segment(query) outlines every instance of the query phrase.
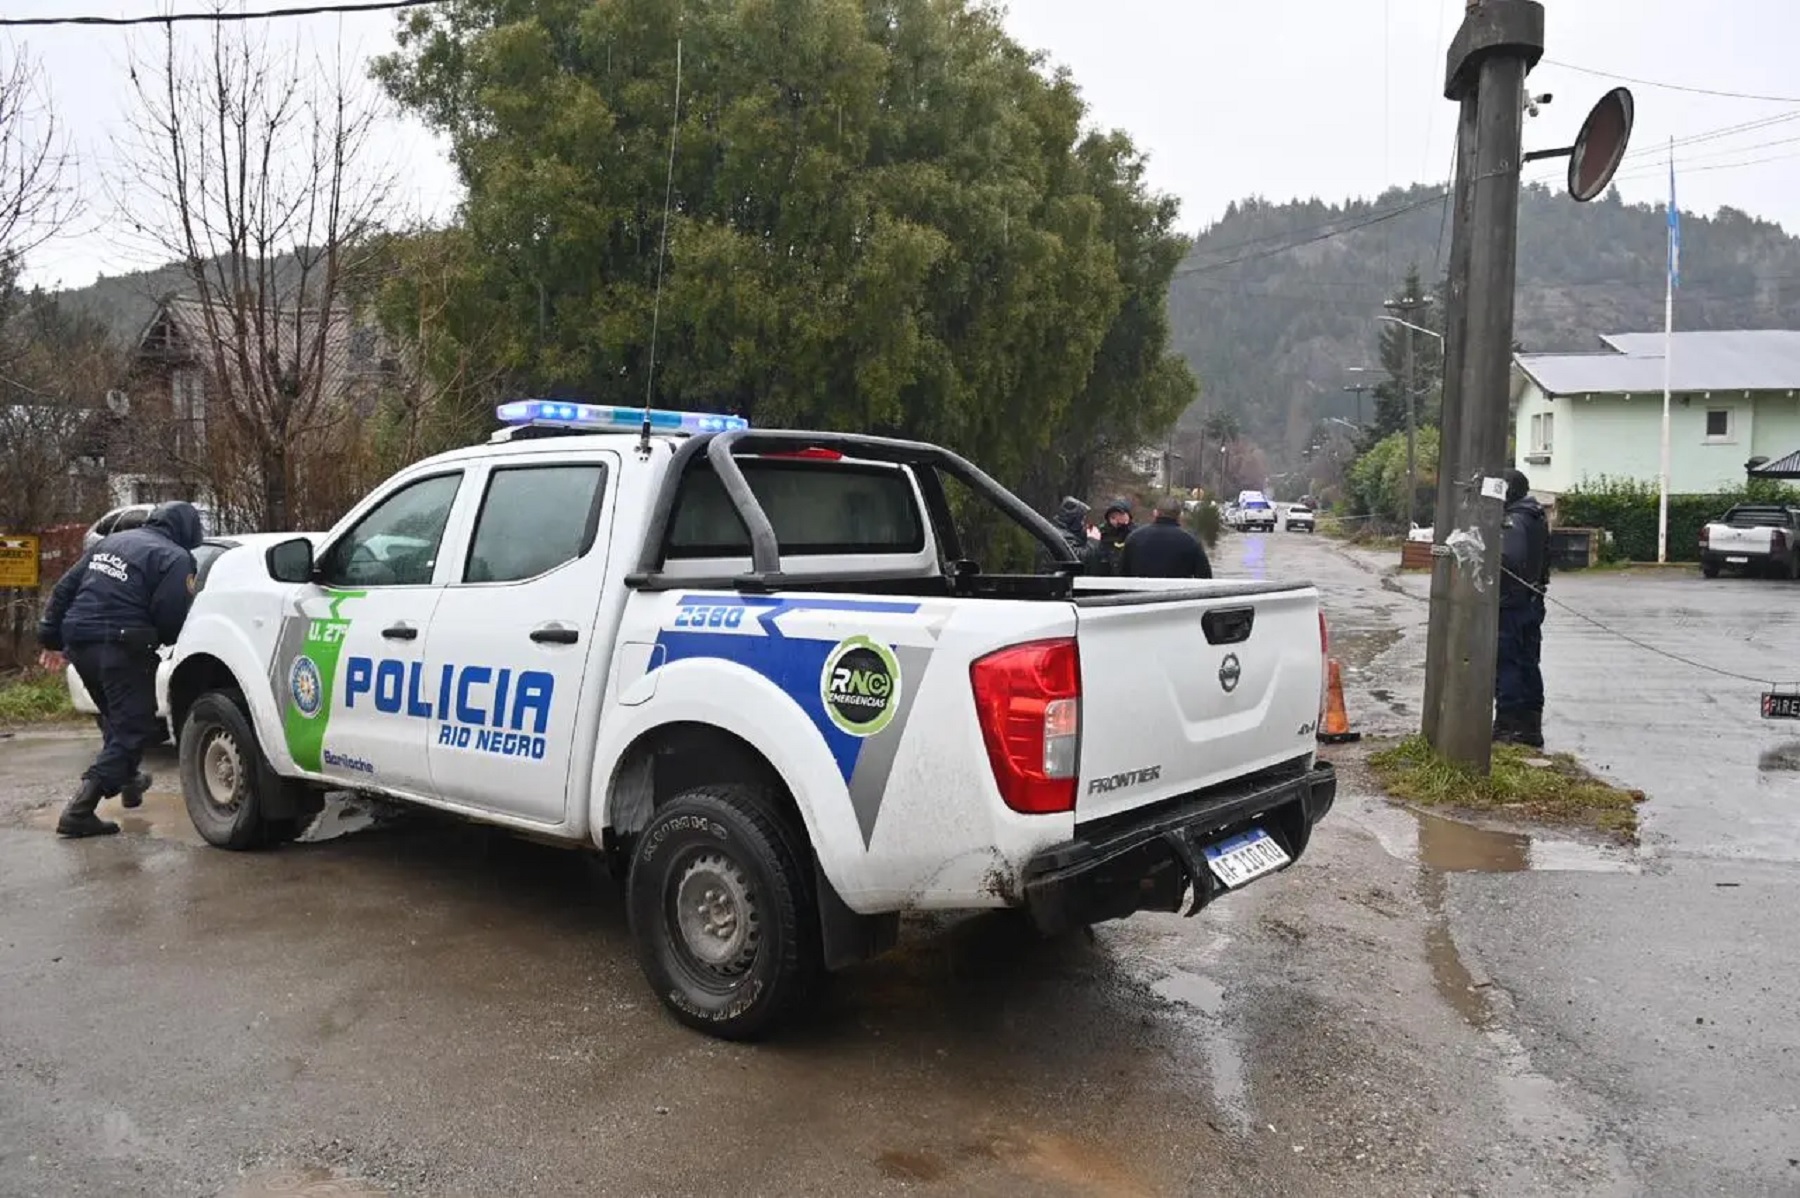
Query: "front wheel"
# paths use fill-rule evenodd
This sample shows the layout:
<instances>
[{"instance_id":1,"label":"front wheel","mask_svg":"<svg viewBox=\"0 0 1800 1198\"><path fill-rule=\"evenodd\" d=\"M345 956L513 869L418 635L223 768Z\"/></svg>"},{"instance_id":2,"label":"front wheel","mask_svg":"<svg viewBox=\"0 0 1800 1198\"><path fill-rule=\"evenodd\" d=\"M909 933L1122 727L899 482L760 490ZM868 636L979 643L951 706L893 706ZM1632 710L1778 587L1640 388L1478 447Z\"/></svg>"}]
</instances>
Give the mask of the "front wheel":
<instances>
[{"instance_id":1,"label":"front wheel","mask_svg":"<svg viewBox=\"0 0 1800 1198\"><path fill-rule=\"evenodd\" d=\"M661 1001L680 1022L720 1038L745 1041L766 1034L806 1004L822 971L822 953L804 841L759 787L699 786L663 803L634 845L627 885L627 908L641 966Z\"/></svg>"},{"instance_id":2,"label":"front wheel","mask_svg":"<svg viewBox=\"0 0 1800 1198\"><path fill-rule=\"evenodd\" d=\"M231 850L249 850L271 843L263 810L266 797L280 783L268 766L239 697L231 691L212 691L198 698L190 709L179 739L179 763L185 804L195 828L210 845Z\"/></svg>"}]
</instances>

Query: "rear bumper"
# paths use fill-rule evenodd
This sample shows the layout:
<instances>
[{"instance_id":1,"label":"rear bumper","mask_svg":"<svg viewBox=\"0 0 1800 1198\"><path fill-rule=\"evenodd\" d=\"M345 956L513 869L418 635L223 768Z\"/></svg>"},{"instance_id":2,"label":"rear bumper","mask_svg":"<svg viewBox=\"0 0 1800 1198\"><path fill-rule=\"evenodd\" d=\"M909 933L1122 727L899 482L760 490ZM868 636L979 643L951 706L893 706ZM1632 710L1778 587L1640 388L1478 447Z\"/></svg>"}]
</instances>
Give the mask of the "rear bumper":
<instances>
[{"instance_id":1,"label":"rear bumper","mask_svg":"<svg viewBox=\"0 0 1800 1198\"><path fill-rule=\"evenodd\" d=\"M1331 764L1318 763L1309 768L1290 767L1182 798L1096 827L1033 857L1023 871L1025 905L1040 930L1049 934L1146 910L1178 911L1191 885L1190 915L1227 891L1203 864L1202 848L1253 826L1262 828L1297 862L1306 848L1313 826L1332 808L1338 783Z\"/></svg>"}]
</instances>

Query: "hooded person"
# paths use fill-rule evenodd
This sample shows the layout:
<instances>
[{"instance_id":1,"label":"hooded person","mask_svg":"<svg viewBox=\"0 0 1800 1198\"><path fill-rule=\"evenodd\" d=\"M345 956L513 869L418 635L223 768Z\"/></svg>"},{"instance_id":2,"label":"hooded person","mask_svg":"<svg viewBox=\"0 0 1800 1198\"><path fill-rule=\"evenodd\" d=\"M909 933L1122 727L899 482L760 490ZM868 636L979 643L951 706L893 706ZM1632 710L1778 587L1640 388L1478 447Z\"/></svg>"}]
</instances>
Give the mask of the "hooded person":
<instances>
[{"instance_id":1,"label":"hooded person","mask_svg":"<svg viewBox=\"0 0 1800 1198\"><path fill-rule=\"evenodd\" d=\"M1086 520L1090 505L1070 495L1064 498L1052 520L1062 535L1065 542L1078 560L1085 561L1088 547ZM1041 556L1045 570L1056 564L1046 550Z\"/></svg>"},{"instance_id":2,"label":"hooded person","mask_svg":"<svg viewBox=\"0 0 1800 1198\"><path fill-rule=\"evenodd\" d=\"M1495 682L1496 707L1494 733L1495 740L1543 748L1542 719L1544 692L1540 665L1542 627L1545 614L1545 595L1549 582L1549 526L1545 511L1529 493L1528 477L1514 468L1503 473L1507 485L1501 547L1502 566Z\"/></svg>"},{"instance_id":3,"label":"hooded person","mask_svg":"<svg viewBox=\"0 0 1800 1198\"><path fill-rule=\"evenodd\" d=\"M175 643L194 599L196 567L192 551L205 539L200 514L190 502L172 502L158 506L140 527L108 535L82 556L55 586L39 624L40 662L47 669L61 669L65 659L73 666L96 706L104 744L60 818L57 833L71 838L117 833L118 826L95 815L99 801L117 795L126 807L138 806L152 779L138 770L144 749L158 734L156 679L159 646Z\"/></svg>"},{"instance_id":4,"label":"hooded person","mask_svg":"<svg viewBox=\"0 0 1800 1198\"><path fill-rule=\"evenodd\" d=\"M1125 543L1133 531L1132 509L1129 500L1121 497L1113 499L1104 510L1097 540L1090 552L1090 573L1098 575L1115 575L1119 573L1119 566Z\"/></svg>"}]
</instances>

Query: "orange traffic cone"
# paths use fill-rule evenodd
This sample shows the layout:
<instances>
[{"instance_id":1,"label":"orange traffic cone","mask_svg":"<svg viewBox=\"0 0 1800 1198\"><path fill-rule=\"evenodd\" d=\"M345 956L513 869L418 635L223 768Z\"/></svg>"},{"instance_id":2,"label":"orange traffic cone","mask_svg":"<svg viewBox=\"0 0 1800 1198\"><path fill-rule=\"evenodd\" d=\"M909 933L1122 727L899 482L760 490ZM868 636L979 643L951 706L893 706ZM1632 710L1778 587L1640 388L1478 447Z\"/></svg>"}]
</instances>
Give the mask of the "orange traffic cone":
<instances>
[{"instance_id":1,"label":"orange traffic cone","mask_svg":"<svg viewBox=\"0 0 1800 1198\"><path fill-rule=\"evenodd\" d=\"M1330 659L1327 702L1327 709L1323 725L1317 734L1318 741L1330 744L1350 743L1360 741L1361 733L1351 731L1343 694L1340 665L1336 659Z\"/></svg>"}]
</instances>

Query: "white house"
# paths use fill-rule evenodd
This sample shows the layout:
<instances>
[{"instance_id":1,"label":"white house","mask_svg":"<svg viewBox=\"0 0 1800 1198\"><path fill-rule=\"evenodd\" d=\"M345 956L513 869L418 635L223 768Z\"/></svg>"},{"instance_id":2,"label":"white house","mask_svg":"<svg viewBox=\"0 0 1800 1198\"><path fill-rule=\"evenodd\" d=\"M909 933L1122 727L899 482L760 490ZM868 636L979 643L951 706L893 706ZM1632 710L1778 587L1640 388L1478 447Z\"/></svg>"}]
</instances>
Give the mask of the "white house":
<instances>
[{"instance_id":1,"label":"white house","mask_svg":"<svg viewBox=\"0 0 1800 1198\"><path fill-rule=\"evenodd\" d=\"M1605 478L1635 480L1654 485L1659 478L1665 342L1662 333L1602 335L1603 350L1593 352L1525 354L1515 356L1512 390L1516 440L1515 465L1529 477L1533 492L1550 499L1564 491ZM1673 334L1670 492L1680 494L1708 493L1743 484L1753 459L1780 459L1800 450L1800 330L1682 331Z\"/></svg>"}]
</instances>

